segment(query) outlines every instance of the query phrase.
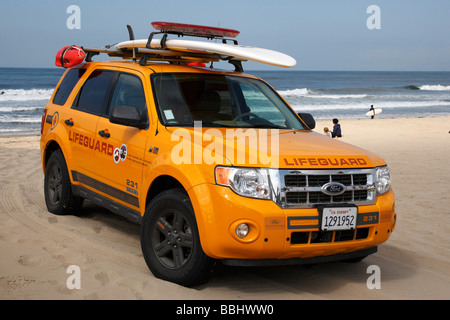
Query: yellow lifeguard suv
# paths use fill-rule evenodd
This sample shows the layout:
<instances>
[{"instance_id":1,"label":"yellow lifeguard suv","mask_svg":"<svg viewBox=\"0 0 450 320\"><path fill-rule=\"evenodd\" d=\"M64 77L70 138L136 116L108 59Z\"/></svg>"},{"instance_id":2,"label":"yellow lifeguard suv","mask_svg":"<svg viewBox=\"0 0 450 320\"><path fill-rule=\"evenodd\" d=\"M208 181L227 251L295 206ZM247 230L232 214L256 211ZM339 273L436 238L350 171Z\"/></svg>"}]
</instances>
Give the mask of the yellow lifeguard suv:
<instances>
[{"instance_id":1,"label":"yellow lifeguard suv","mask_svg":"<svg viewBox=\"0 0 450 320\"><path fill-rule=\"evenodd\" d=\"M242 61L249 60L287 67L295 65L295 60L283 54L264 49L241 46L233 38L239 33L234 30L158 22L153 24L156 30L146 40L136 40L129 26L130 40L105 48L66 47L58 53L56 64L67 68L44 111L40 144L43 168L45 175L44 190L48 211L60 215L79 213L85 198L141 225L141 244L145 261L155 276L186 286L196 285L207 280L216 261L233 266L271 266L326 262L339 260L358 261L377 251L377 246L387 240L395 226L396 216L388 166L380 157L359 148L314 132L315 121L310 114L297 114L273 88L261 79L243 73ZM92 62L92 57L100 53L122 58L118 61ZM213 62L228 60L235 68L229 71L213 69ZM215 41L198 41L178 39L184 36L198 36Z\"/></svg>"}]
</instances>

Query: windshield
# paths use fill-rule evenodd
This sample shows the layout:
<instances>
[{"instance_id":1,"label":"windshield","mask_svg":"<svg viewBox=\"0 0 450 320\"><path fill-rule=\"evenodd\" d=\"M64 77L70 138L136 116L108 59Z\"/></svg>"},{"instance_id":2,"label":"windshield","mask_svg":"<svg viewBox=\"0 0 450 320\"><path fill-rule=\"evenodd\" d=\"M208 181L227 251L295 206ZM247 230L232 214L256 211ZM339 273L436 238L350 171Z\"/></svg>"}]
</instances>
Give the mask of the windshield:
<instances>
[{"instance_id":1,"label":"windshield","mask_svg":"<svg viewBox=\"0 0 450 320\"><path fill-rule=\"evenodd\" d=\"M195 121L202 121L202 126L207 127L261 128L298 129L306 129L296 115L273 89L262 81L243 77L209 74L163 73L165 74L155 74L151 76L157 106L160 118L163 124L169 126L193 126Z\"/></svg>"}]
</instances>

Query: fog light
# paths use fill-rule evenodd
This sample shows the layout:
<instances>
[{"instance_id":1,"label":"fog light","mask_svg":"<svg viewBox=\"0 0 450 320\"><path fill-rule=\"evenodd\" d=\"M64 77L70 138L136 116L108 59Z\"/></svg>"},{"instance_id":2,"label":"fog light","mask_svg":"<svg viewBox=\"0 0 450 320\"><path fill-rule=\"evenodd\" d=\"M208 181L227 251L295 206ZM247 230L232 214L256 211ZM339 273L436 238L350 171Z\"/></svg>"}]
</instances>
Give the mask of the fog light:
<instances>
[{"instance_id":1,"label":"fog light","mask_svg":"<svg viewBox=\"0 0 450 320\"><path fill-rule=\"evenodd\" d=\"M249 229L249 228L248 224L244 223L242 223L238 225L236 229L236 234L240 239L244 238L248 235Z\"/></svg>"},{"instance_id":2,"label":"fog light","mask_svg":"<svg viewBox=\"0 0 450 320\"><path fill-rule=\"evenodd\" d=\"M260 234L260 229L257 223L251 220L247 219L241 219L235 221L231 223L228 230L230 235L237 241L241 243L245 243L247 244L251 243L255 241L259 238Z\"/></svg>"}]
</instances>

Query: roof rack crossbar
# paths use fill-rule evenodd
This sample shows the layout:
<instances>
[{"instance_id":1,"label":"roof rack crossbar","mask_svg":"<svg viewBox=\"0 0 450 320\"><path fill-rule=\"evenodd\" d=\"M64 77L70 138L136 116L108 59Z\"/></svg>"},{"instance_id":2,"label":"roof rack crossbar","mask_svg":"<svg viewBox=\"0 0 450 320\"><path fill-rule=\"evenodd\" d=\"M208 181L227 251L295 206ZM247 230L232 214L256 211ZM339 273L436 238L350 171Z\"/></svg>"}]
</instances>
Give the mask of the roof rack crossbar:
<instances>
[{"instance_id":1,"label":"roof rack crossbar","mask_svg":"<svg viewBox=\"0 0 450 320\"><path fill-rule=\"evenodd\" d=\"M85 51L86 55L85 61L88 62L92 62L92 57L100 54L101 53L97 51L93 51L87 50L84 48L83 47L83 51Z\"/></svg>"},{"instance_id":2,"label":"roof rack crossbar","mask_svg":"<svg viewBox=\"0 0 450 320\"><path fill-rule=\"evenodd\" d=\"M238 60L230 60L232 59L229 60L227 61L235 67L235 71L238 72L243 72L244 70L242 65L242 61Z\"/></svg>"},{"instance_id":3,"label":"roof rack crossbar","mask_svg":"<svg viewBox=\"0 0 450 320\"><path fill-rule=\"evenodd\" d=\"M146 46L146 48L151 49L151 43L153 38L155 34L161 34L164 32L153 32L149 34L148 40Z\"/></svg>"},{"instance_id":4,"label":"roof rack crossbar","mask_svg":"<svg viewBox=\"0 0 450 320\"><path fill-rule=\"evenodd\" d=\"M223 44L227 44L227 41L232 41L234 45L238 45L238 41L236 39L232 39L222 38L222 42Z\"/></svg>"}]
</instances>

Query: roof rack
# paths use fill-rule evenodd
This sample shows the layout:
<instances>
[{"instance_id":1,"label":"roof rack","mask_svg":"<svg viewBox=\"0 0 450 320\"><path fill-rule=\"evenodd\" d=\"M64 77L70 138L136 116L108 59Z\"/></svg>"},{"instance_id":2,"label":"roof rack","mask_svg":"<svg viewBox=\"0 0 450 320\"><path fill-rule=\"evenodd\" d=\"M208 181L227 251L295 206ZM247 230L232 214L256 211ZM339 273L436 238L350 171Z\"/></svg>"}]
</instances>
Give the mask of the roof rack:
<instances>
[{"instance_id":1,"label":"roof rack","mask_svg":"<svg viewBox=\"0 0 450 320\"><path fill-rule=\"evenodd\" d=\"M86 54L85 62L91 62L93 57L101 53L105 53L112 57L120 57L124 59L131 59L135 61L139 58L139 64L145 66L148 61L167 61L170 63L186 63L193 62L212 63L222 60L227 61L235 67L235 71L239 72L243 72L242 61L246 61L234 57L211 53L185 52L167 49L165 45L168 35L176 35L179 37L187 36L207 38L211 40L216 39L221 39L223 44L231 41L235 46L239 43L234 39L225 38L225 36L236 37L240 31L229 29L182 24L159 22L153 22L152 26L159 31L151 32L147 40L146 48L133 48L115 49L113 45L102 48L98 48L82 47ZM150 44L154 36L162 33L161 48L151 48ZM130 25L127 25L130 40L135 40L133 29Z\"/></svg>"}]
</instances>

